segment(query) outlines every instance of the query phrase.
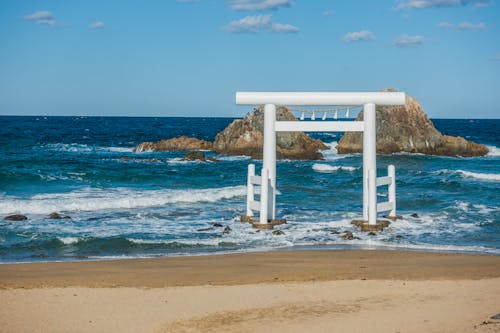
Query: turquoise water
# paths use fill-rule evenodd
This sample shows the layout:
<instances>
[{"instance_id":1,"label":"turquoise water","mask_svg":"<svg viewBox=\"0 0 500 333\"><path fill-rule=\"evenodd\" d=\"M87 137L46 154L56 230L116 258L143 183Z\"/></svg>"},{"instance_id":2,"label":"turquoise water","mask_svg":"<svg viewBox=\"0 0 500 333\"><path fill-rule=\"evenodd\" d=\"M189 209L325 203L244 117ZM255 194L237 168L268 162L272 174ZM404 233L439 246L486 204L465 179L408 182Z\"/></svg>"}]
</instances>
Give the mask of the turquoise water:
<instances>
[{"instance_id":1,"label":"turquoise water","mask_svg":"<svg viewBox=\"0 0 500 333\"><path fill-rule=\"evenodd\" d=\"M489 146L491 151L488 156L477 158L436 157L412 154L378 155L378 175L385 175L387 164L396 164L398 212L403 218L375 237L362 233L349 224L351 220L360 217L362 198L362 157L358 155L337 155L334 146L342 134L315 134L333 148L324 152L325 161L280 161L277 166L278 188L282 194L277 197L277 217L288 219L288 224L278 227L286 234L277 236L265 231L257 232L248 225L237 222L245 211L246 177L248 163L262 164L243 156L215 156L220 162L183 162L181 153L133 153L132 148L140 142L185 135L211 140L234 119L226 118L109 118L87 117L4 117L0 119L0 216L18 213L27 215L29 219L21 222L0 221L0 262L51 260L78 260L251 251L304 247L311 248L368 248L405 249L500 254L500 149L499 120L434 120L436 127L448 135L460 135ZM72 219L50 220L47 215L54 211L69 215ZM342 238L343 231L352 231L359 239L348 241ZM225 234L214 223L230 227L233 231ZM386 193L382 190L379 194L379 201L386 201Z\"/></svg>"}]
</instances>

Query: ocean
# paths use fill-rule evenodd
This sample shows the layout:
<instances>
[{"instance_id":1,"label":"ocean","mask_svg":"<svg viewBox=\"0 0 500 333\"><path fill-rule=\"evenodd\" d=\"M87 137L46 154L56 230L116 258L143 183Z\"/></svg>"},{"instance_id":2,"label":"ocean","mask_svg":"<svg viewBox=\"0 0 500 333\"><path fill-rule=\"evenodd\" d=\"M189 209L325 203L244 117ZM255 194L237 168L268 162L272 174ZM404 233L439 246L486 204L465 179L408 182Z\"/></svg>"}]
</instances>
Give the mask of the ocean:
<instances>
[{"instance_id":1,"label":"ocean","mask_svg":"<svg viewBox=\"0 0 500 333\"><path fill-rule=\"evenodd\" d=\"M243 156L220 156L206 151L220 162L187 162L182 160L183 153L134 153L132 148L141 142L186 135L210 141L234 119L228 118L160 118L97 117L31 117L0 116L0 217L18 213L28 216L28 221L8 221L0 219L0 263L14 262L88 260L296 249L394 249L500 254L500 120L469 120L433 119L435 126L445 134L461 136L488 146L491 152L485 157L471 158L440 157L406 153L378 156L378 174L385 175L388 164L396 165L398 213L404 217L376 236L362 233L349 223L362 215L362 155L338 155L334 149L342 133L312 134L333 148L324 152L325 161L277 161L278 190L282 193L277 198L277 217L286 219L288 223L275 228L283 231L284 235L274 235L268 231L258 231L238 220L245 212L247 165L254 162L258 171L262 163ZM48 215L53 212L68 215L71 219L49 219ZM346 240L342 237L345 231L351 231L358 239ZM386 191L380 191L379 200L384 201ZM227 225L232 229L228 234L222 231Z\"/></svg>"}]
</instances>

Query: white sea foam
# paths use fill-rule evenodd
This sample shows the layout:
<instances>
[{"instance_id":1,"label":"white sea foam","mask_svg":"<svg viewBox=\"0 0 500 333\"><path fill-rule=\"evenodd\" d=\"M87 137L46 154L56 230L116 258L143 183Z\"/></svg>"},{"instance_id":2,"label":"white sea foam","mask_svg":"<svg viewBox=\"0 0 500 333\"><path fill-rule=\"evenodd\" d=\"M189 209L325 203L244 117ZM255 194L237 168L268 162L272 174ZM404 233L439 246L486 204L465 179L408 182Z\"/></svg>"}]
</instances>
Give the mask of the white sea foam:
<instances>
[{"instance_id":1,"label":"white sea foam","mask_svg":"<svg viewBox=\"0 0 500 333\"><path fill-rule=\"evenodd\" d=\"M500 211L500 207L489 207L485 205L478 204L474 204L473 207L474 208L478 210L478 213L482 214L487 215L491 213Z\"/></svg>"},{"instance_id":2,"label":"white sea foam","mask_svg":"<svg viewBox=\"0 0 500 333\"><path fill-rule=\"evenodd\" d=\"M472 178L480 180L491 181L500 181L500 174L486 173L480 173L463 170L458 170L443 169L432 172L432 173L440 175L443 174L459 174L461 177L466 178Z\"/></svg>"},{"instance_id":3,"label":"white sea foam","mask_svg":"<svg viewBox=\"0 0 500 333\"><path fill-rule=\"evenodd\" d=\"M135 148L127 147L99 147L99 149L100 149L112 152L123 152L121 153L133 152L133 149Z\"/></svg>"},{"instance_id":4,"label":"white sea foam","mask_svg":"<svg viewBox=\"0 0 500 333\"><path fill-rule=\"evenodd\" d=\"M66 245L68 245L76 243L79 241L79 238L75 237L58 237L59 240Z\"/></svg>"},{"instance_id":5,"label":"white sea foam","mask_svg":"<svg viewBox=\"0 0 500 333\"><path fill-rule=\"evenodd\" d=\"M473 178L481 180L492 181L500 181L500 174L499 174L477 173L463 170L457 170L456 172L460 173L463 176L469 178Z\"/></svg>"},{"instance_id":6,"label":"white sea foam","mask_svg":"<svg viewBox=\"0 0 500 333\"><path fill-rule=\"evenodd\" d=\"M395 155L400 156L398 155L405 156L425 156L425 154L421 153L405 152L394 152L396 153L392 153L391 155ZM432 156L434 157L438 157L439 156ZM441 156L439 157L444 157L445 156Z\"/></svg>"},{"instance_id":7,"label":"white sea foam","mask_svg":"<svg viewBox=\"0 0 500 333\"><path fill-rule=\"evenodd\" d=\"M49 181L66 180L72 180L83 181L82 175L85 175L85 173L74 173L68 172L69 177L61 174L50 174L46 175L44 174L40 174L38 175L41 179Z\"/></svg>"},{"instance_id":8,"label":"white sea foam","mask_svg":"<svg viewBox=\"0 0 500 333\"><path fill-rule=\"evenodd\" d=\"M68 144L59 143L55 144L47 144L42 147L47 148L50 150L64 152L80 153L103 152L116 152L125 153L134 151L132 147L107 147L91 146L84 144L70 143Z\"/></svg>"},{"instance_id":9,"label":"white sea foam","mask_svg":"<svg viewBox=\"0 0 500 333\"><path fill-rule=\"evenodd\" d=\"M182 158L178 157L174 158L170 158L166 160L167 163L171 165L186 164L196 164L203 163L202 161L198 160L186 160Z\"/></svg>"},{"instance_id":10,"label":"white sea foam","mask_svg":"<svg viewBox=\"0 0 500 333\"><path fill-rule=\"evenodd\" d=\"M487 156L491 156L495 157L500 156L500 148L499 148L495 146L486 145L486 146L489 150L489 154L488 152Z\"/></svg>"},{"instance_id":11,"label":"white sea foam","mask_svg":"<svg viewBox=\"0 0 500 333\"><path fill-rule=\"evenodd\" d=\"M313 163L312 169L318 172L328 173L340 171L347 171L351 172L356 170L359 169L351 166L331 166L333 165L315 163L314 165Z\"/></svg>"},{"instance_id":12,"label":"white sea foam","mask_svg":"<svg viewBox=\"0 0 500 333\"><path fill-rule=\"evenodd\" d=\"M229 156L223 155L225 156L220 155L222 156L216 156L216 159L223 161L239 161L248 160L252 158L249 156L240 155L234 156Z\"/></svg>"},{"instance_id":13,"label":"white sea foam","mask_svg":"<svg viewBox=\"0 0 500 333\"><path fill-rule=\"evenodd\" d=\"M68 144L56 143L58 144L49 144L42 146L44 147L54 151L67 152L83 153L92 152L93 149L90 146L83 144L72 143Z\"/></svg>"},{"instance_id":14,"label":"white sea foam","mask_svg":"<svg viewBox=\"0 0 500 333\"><path fill-rule=\"evenodd\" d=\"M329 161L343 159L348 157L357 156L354 154L338 154L337 147L338 143L337 141L333 141L329 143L325 143L329 148L330 149L321 150L321 154L322 153L325 160Z\"/></svg>"},{"instance_id":15,"label":"white sea foam","mask_svg":"<svg viewBox=\"0 0 500 333\"><path fill-rule=\"evenodd\" d=\"M123 188L109 189L102 189L88 188L81 190L66 193L44 194L35 195L28 199L20 199L15 197L3 196L0 202L0 214L22 213L25 214L48 214L55 211L71 212L74 211L94 211L118 209L131 209L145 207L154 207L180 203L215 202L224 199L229 199L235 197L244 196L246 193L246 186L234 186L221 188L174 190L169 189L161 190L146 190L142 191Z\"/></svg>"}]
</instances>

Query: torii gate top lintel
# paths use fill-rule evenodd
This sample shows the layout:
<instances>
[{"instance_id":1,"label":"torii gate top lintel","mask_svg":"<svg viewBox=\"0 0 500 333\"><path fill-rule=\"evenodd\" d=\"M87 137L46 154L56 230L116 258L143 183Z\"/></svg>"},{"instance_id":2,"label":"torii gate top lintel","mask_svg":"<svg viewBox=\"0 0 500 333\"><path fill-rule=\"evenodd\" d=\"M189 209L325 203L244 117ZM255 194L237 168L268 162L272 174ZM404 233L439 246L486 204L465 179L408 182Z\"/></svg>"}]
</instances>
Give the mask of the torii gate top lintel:
<instances>
[{"instance_id":1,"label":"torii gate top lintel","mask_svg":"<svg viewBox=\"0 0 500 333\"><path fill-rule=\"evenodd\" d=\"M241 105L250 105L269 104L295 106L305 106L362 105L372 103L378 105L405 105L405 93L401 92L236 92L236 104Z\"/></svg>"},{"instance_id":2,"label":"torii gate top lintel","mask_svg":"<svg viewBox=\"0 0 500 333\"><path fill-rule=\"evenodd\" d=\"M363 220L372 225L376 224L377 212L390 211L389 216L396 217L395 178L394 166L390 166L388 170L389 176L377 178L376 153L376 105L404 105L406 101L405 93L401 92L236 92L236 101L237 105L259 105L264 104L264 131L263 164L261 176L255 176L255 168L253 164L249 165L249 170L247 184L248 188L247 203L247 217L253 217L253 210L260 210L259 225L265 225L275 219L276 171L276 132L285 131L313 131L322 132L333 131L337 132L352 131L363 132ZM364 116L362 121L326 121L316 122L313 117L310 122L276 121L276 105L297 106L363 106ZM389 185L389 201L377 205L377 186ZM261 185L260 202L254 200L253 185Z\"/></svg>"}]
</instances>

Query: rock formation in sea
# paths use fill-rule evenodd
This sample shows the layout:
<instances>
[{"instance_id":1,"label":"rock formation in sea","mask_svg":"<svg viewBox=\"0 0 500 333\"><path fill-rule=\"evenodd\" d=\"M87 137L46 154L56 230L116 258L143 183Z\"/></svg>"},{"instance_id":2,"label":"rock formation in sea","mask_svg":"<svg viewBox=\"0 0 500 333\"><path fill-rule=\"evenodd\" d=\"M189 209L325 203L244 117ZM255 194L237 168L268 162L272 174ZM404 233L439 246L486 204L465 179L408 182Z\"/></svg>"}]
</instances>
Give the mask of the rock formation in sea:
<instances>
[{"instance_id":1,"label":"rock formation in sea","mask_svg":"<svg viewBox=\"0 0 500 333\"><path fill-rule=\"evenodd\" d=\"M242 119L237 119L216 136L213 146L213 150L219 154L236 155L247 155L258 160L262 158L264 115L264 110L262 105L249 113ZM305 160L316 160L324 158L318 150L325 149L330 149L322 141L311 138L303 132L278 132L276 141L277 147L277 159ZM277 106L276 115L277 120L298 121L294 115L285 106Z\"/></svg>"},{"instance_id":2,"label":"rock formation in sea","mask_svg":"<svg viewBox=\"0 0 500 333\"><path fill-rule=\"evenodd\" d=\"M57 212L53 212L49 215L49 219L71 219L71 217L70 216L62 215Z\"/></svg>"},{"instance_id":3,"label":"rock formation in sea","mask_svg":"<svg viewBox=\"0 0 500 333\"><path fill-rule=\"evenodd\" d=\"M444 135L436 129L423 110L419 102L415 99L407 95L406 98L406 105L402 106L377 106L376 113L377 121L376 125L377 129L377 152L386 154L400 152L420 153L432 155L455 156L471 157L472 156L482 156L488 154L488 147L465 139L461 137L455 137ZM362 133L358 132L346 132L339 142L337 148L338 154L357 153L362 152ZM363 120L363 112L360 112L356 120ZM397 91L393 89L387 89L383 91Z\"/></svg>"},{"instance_id":4,"label":"rock formation in sea","mask_svg":"<svg viewBox=\"0 0 500 333\"><path fill-rule=\"evenodd\" d=\"M263 105L247 114L243 119L236 119L222 131L216 135L214 143L190 137L184 136L156 142L144 142L138 145L133 151L140 152L150 151L157 152L197 150L211 150L219 154L230 155L246 155L256 159L262 159L264 115ZM322 141L311 138L303 132L282 132L277 134L277 159L305 160L318 160L324 158L319 150L325 149L330 149ZM276 113L278 120L298 121L294 115L286 107L278 106ZM205 159L193 154L184 157L187 161L191 159L205 161ZM207 157L206 160L210 160L217 161Z\"/></svg>"},{"instance_id":5,"label":"rock formation in sea","mask_svg":"<svg viewBox=\"0 0 500 333\"><path fill-rule=\"evenodd\" d=\"M11 215L4 217L4 220L15 221L24 221L28 219L25 215L17 214L13 214L15 215Z\"/></svg>"},{"instance_id":6,"label":"rock formation in sea","mask_svg":"<svg viewBox=\"0 0 500 333\"><path fill-rule=\"evenodd\" d=\"M182 159L184 161L198 161L205 162L209 161L214 162L218 162L220 161L212 157L206 157L206 156L203 152L197 151L190 151L186 153Z\"/></svg>"},{"instance_id":7,"label":"rock formation in sea","mask_svg":"<svg viewBox=\"0 0 500 333\"><path fill-rule=\"evenodd\" d=\"M143 152L147 151L160 152L172 152L190 150L212 150L212 143L208 141L202 140L195 138L184 136L179 137L166 140L161 140L155 143L153 142L144 142L138 145L134 150L136 152Z\"/></svg>"}]
</instances>

